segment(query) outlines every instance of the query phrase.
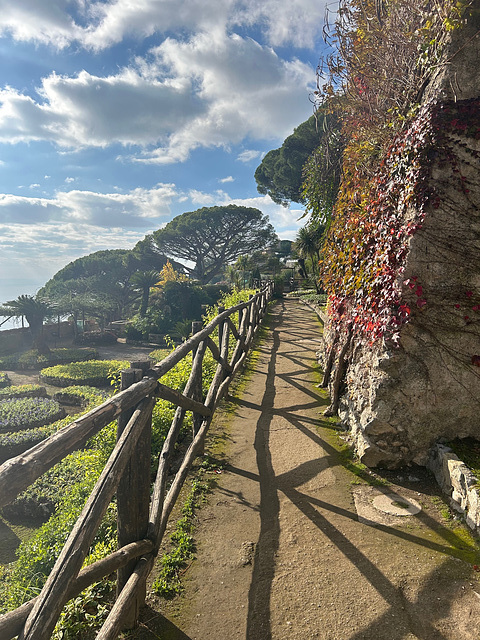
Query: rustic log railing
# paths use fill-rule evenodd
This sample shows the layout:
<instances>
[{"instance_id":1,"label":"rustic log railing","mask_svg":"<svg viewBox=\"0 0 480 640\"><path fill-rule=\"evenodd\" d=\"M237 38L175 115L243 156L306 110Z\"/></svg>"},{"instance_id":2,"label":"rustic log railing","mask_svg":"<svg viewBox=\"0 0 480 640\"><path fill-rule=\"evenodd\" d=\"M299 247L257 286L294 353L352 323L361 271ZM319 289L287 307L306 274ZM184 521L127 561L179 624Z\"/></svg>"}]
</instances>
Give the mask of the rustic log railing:
<instances>
[{"instance_id":1,"label":"rustic log railing","mask_svg":"<svg viewBox=\"0 0 480 640\"><path fill-rule=\"evenodd\" d=\"M221 312L203 329L200 323L194 323L199 330L164 359L146 371L133 367L122 373L122 391L22 454L5 462L0 468L0 507L9 503L47 470L76 449L83 447L89 439L113 420L118 418L117 443L45 584L38 596L11 612L0 617L0 639L7 640L18 636L20 640L46 640L50 638L64 605L88 586L117 571L117 595L115 603L98 635L96 640L115 640L123 628L131 628L137 623L139 607L144 603L147 578L159 549L169 517L194 459L200 453L216 407L244 362L273 292L273 285L269 283L248 301ZM151 419L155 398L162 398L178 406L160 454L157 475L151 492L149 472ZM118 546L117 551L83 569L82 565L113 495L117 494ZM174 448L187 410L193 413L193 439L167 492L167 476ZM191 352L192 356L191 372L183 393L165 386L158 380ZM206 398L202 399L202 364L207 347L218 364ZM231 318L238 312L238 330ZM211 336L218 327L218 345ZM231 334L237 343L229 350Z\"/></svg>"}]
</instances>

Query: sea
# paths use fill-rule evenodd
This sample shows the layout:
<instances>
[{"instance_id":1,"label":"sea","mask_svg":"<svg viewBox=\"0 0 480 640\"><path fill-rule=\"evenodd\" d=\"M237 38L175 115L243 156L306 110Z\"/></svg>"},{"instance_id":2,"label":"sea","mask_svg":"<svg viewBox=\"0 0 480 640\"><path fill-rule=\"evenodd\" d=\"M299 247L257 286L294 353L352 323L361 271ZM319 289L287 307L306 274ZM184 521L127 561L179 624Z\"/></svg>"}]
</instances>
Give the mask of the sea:
<instances>
[{"instance_id":1,"label":"sea","mask_svg":"<svg viewBox=\"0 0 480 640\"><path fill-rule=\"evenodd\" d=\"M15 299L22 294L34 296L37 292L44 284L44 280L34 281L30 279L5 279L0 276L0 306L6 302ZM14 328L21 327L21 319L15 319L7 320L5 316L0 316L0 331Z\"/></svg>"}]
</instances>

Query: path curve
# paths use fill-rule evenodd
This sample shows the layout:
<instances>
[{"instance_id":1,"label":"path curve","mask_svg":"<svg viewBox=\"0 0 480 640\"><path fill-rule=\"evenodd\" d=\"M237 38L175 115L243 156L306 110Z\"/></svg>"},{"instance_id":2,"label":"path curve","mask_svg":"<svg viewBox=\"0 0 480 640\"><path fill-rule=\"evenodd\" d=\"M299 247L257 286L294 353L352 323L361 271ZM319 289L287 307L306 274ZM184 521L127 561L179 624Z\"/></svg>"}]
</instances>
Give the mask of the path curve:
<instances>
[{"instance_id":1,"label":"path curve","mask_svg":"<svg viewBox=\"0 0 480 640\"><path fill-rule=\"evenodd\" d=\"M312 311L294 300L282 300L273 307L267 338L263 340L249 381L239 397L232 398L235 413L216 424L216 437L227 438L228 467L217 478L217 486L207 505L199 511L198 557L185 574L185 594L168 605L151 597L140 637L170 640L376 640L479 640L477 622L480 618L480 586L472 566L476 560L464 550L473 544L456 528L443 523L436 490L427 476L415 477L392 475L388 487L374 487L353 475L338 452L338 439L329 423L321 420L321 409L329 403L319 388L315 351L319 349L321 325ZM371 502L383 493L400 495L402 499L414 498L423 508L419 514L405 518L372 512ZM159 606L163 615L154 613Z\"/></svg>"}]
</instances>

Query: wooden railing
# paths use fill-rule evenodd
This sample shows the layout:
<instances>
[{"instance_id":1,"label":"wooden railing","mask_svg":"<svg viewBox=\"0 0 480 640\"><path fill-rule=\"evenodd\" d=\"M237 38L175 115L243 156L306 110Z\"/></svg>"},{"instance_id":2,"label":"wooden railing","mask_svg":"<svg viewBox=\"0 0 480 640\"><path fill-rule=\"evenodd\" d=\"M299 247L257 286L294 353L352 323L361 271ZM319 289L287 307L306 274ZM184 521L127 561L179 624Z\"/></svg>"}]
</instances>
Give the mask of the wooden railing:
<instances>
[{"instance_id":1,"label":"wooden railing","mask_svg":"<svg viewBox=\"0 0 480 640\"><path fill-rule=\"evenodd\" d=\"M134 367L122 373L122 391L21 455L6 461L0 468L0 507L9 503L41 475L70 453L84 446L90 438L118 417L117 443L47 580L40 594L15 610L0 617L0 639L9 640L18 635L21 640L46 640L50 638L64 605L88 586L117 571L117 595L116 600L96 640L115 640L122 629L136 626L139 608L144 602L147 578L159 549L168 519L194 459L203 449L204 439L217 406L235 375L242 366L273 292L273 285L269 283L248 301L220 312L203 330L197 322L198 332L146 372ZM177 408L159 458L158 470L152 492L150 480L150 442L152 409L156 398L162 398L175 404ZM82 565L113 495L117 495L118 550L82 570ZM167 475L175 444L187 410L193 413L193 439L167 492ZM192 351L192 369L183 393L162 384L158 380ZM202 364L207 347L218 364L206 397L202 399ZM218 345L211 335L218 327ZM238 329L231 316L238 313ZM231 335L236 343L229 348Z\"/></svg>"}]
</instances>

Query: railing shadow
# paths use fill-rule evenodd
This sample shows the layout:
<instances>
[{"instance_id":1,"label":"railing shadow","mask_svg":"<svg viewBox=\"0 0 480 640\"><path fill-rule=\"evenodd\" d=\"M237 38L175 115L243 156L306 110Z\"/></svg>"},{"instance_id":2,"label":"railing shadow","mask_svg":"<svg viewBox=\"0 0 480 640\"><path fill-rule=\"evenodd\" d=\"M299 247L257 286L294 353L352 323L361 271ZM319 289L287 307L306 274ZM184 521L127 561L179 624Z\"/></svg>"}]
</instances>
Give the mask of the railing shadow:
<instances>
[{"instance_id":1,"label":"railing shadow","mask_svg":"<svg viewBox=\"0 0 480 640\"><path fill-rule=\"evenodd\" d=\"M389 606L379 617L351 636L349 640L376 640L384 637L387 626L390 640L400 640L413 632L419 640L446 640L445 636L433 626L435 621L448 616L459 587L452 583L445 591L442 601L432 606L432 588L444 576L451 562L456 564L455 558L461 557L465 542L452 531L438 527L438 523L423 511L417 517L419 522L442 537L446 544L423 538L407 531L377 524L376 529L389 535L445 555L445 560L425 578L425 584L413 603L408 600L402 588L394 584L327 516L331 513L358 522L356 513L313 497L298 490L298 486L311 480L326 468L341 465L342 461L336 449L310 428L316 421L298 413L324 402L321 397L299 383L295 376L305 373L305 369L289 374L276 375L280 343L279 325L282 321L285 304L271 320L273 343L268 364L263 397L260 405L239 399L236 403L259 411L254 444L258 470L257 474L228 465L228 471L247 477L260 484L260 530L250 589L246 640L272 640L271 599L280 534L280 491L312 523L316 526L361 573ZM269 442L272 431L272 420L277 414L312 440L312 445L320 447L326 454L307 461L280 475L275 475ZM305 396L316 399L316 404L309 401L280 409L275 408L276 386L279 378L293 387L299 387ZM392 626L391 616L401 617L404 625ZM300 365L297 356L289 359ZM359 522L358 527L368 526Z\"/></svg>"}]
</instances>

